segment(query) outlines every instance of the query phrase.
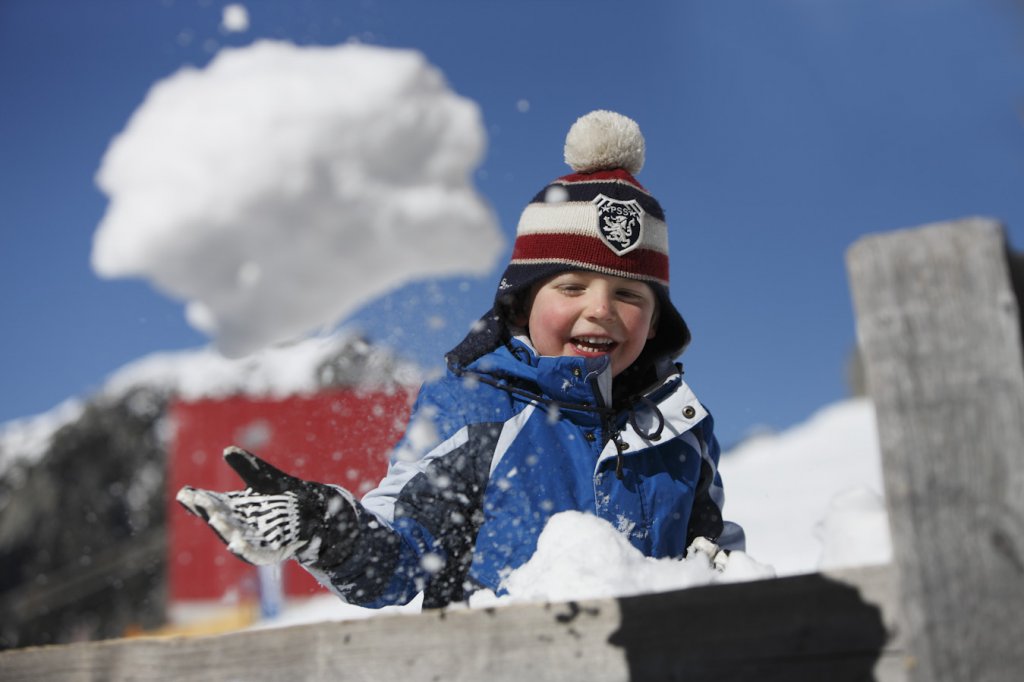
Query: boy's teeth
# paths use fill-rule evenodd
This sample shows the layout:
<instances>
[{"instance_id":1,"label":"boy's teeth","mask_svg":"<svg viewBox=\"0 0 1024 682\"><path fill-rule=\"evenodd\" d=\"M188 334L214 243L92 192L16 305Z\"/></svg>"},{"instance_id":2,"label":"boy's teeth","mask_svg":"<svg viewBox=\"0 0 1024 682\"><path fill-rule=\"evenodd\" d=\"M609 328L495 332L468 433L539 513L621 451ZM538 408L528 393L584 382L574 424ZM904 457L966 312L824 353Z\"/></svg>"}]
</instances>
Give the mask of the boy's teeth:
<instances>
[{"instance_id":1,"label":"boy's teeth","mask_svg":"<svg viewBox=\"0 0 1024 682\"><path fill-rule=\"evenodd\" d=\"M587 351L598 352L606 350L611 347L614 343L611 339L591 337L577 337L574 341L577 346Z\"/></svg>"}]
</instances>

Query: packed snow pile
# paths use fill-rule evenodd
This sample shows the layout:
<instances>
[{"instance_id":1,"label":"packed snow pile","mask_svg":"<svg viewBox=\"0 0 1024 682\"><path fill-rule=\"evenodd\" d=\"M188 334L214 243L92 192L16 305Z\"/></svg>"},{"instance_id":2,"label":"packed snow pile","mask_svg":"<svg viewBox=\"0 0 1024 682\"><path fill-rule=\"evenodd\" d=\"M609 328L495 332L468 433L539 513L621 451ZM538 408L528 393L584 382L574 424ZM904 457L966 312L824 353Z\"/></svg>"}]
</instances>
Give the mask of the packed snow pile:
<instances>
[{"instance_id":1,"label":"packed snow pile","mask_svg":"<svg viewBox=\"0 0 1024 682\"><path fill-rule=\"evenodd\" d=\"M418 52L353 44L330 47L299 47L286 42L260 41L247 47L222 50L205 69L184 68L154 85L121 133L110 144L97 175L97 184L111 199L94 237L92 265L102 277L143 277L174 298L186 301L189 323L212 337L220 351L236 356L334 324L376 296L405 283L430 276L481 275L490 272L504 243L492 210L474 188L470 179L485 150L485 134L477 104L452 92L441 73Z\"/></svg>"},{"instance_id":2,"label":"packed snow pile","mask_svg":"<svg viewBox=\"0 0 1024 682\"><path fill-rule=\"evenodd\" d=\"M722 569L716 568L707 554L692 549L685 559L656 559L645 556L607 522L593 515L570 511L555 515L548 522L538 541L537 551L527 563L511 573L503 582L509 597L497 598L488 593L478 593L470 600L473 607L513 601L564 601L665 591L701 585L775 577L772 568L759 563L744 552L732 552Z\"/></svg>"}]
</instances>

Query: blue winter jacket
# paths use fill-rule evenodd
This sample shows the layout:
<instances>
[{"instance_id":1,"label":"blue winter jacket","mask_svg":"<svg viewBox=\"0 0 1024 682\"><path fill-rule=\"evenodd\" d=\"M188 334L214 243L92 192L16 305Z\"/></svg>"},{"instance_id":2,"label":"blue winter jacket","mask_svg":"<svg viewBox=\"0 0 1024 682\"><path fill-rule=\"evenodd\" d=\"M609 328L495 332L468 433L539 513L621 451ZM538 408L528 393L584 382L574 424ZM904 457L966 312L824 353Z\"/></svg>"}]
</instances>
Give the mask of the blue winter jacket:
<instances>
[{"instance_id":1,"label":"blue winter jacket","mask_svg":"<svg viewBox=\"0 0 1024 682\"><path fill-rule=\"evenodd\" d=\"M683 381L678 365L670 364L658 383L623 409L610 409L611 379L607 358L538 357L524 339L516 338L436 381L424 385L416 401L407 431L393 452L387 476L361 500L358 540L343 552L325 552L308 570L347 602L372 607L406 603L423 590L427 608L463 599L476 589L488 588L501 595L503 577L530 559L547 519L567 509L588 512L607 520L648 557L682 557L693 538L705 535L732 549L742 548L742 530L722 520L723 491L717 468L719 453L711 416Z\"/></svg>"}]
</instances>

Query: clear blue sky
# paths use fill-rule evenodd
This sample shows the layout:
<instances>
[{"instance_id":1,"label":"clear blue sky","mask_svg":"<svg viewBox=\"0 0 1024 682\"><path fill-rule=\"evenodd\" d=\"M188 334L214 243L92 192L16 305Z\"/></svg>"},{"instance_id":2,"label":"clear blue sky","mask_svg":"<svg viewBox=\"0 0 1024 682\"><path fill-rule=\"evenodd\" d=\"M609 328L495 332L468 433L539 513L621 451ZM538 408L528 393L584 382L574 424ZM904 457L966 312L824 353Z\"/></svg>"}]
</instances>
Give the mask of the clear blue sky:
<instances>
[{"instance_id":1,"label":"clear blue sky","mask_svg":"<svg viewBox=\"0 0 1024 682\"><path fill-rule=\"evenodd\" d=\"M648 141L648 162L639 177L665 207L671 232L673 297L694 330L694 343L684 356L688 380L715 414L724 442L734 442L756 425L786 428L845 395L844 365L854 344L854 326L843 258L845 249L861 235L970 215L990 215L1006 222L1012 243L1024 244L1024 5L1006 0L903 0L571 1L246 1L252 24L245 33L225 34L219 28L222 2L199 0L1 0L0 22L0 422L45 411L71 395L86 395L124 363L155 351L195 347L207 341L184 322L182 307L142 282L98 280L88 265L92 236L107 204L92 180L107 146L155 82L187 64L204 66L219 47L244 45L265 37L305 44L334 44L352 39L378 45L417 48L445 73L454 90L480 103L490 140L476 183L495 209L510 240L522 206L548 181L567 171L560 158L565 132L576 117L594 108L616 109L638 120ZM412 286L375 303L356 320L370 335L423 362L437 361L490 300L500 269L485 279ZM436 330L426 320L440 313L449 324Z\"/></svg>"}]
</instances>

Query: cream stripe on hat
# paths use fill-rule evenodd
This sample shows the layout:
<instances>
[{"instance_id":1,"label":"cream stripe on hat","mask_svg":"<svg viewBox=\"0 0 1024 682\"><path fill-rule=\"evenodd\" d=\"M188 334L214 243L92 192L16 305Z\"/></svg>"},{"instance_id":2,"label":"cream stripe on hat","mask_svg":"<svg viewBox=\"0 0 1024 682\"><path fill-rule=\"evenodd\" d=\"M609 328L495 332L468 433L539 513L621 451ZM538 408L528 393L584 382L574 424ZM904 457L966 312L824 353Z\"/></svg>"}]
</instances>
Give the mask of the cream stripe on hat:
<instances>
[{"instance_id":1,"label":"cream stripe on hat","mask_svg":"<svg viewBox=\"0 0 1024 682\"><path fill-rule=\"evenodd\" d=\"M567 234L575 234L599 237L598 226L598 207L590 202L565 202L563 203L533 203L528 205L521 215L517 229L517 235L544 234L558 233ZM643 232L639 247L656 251L667 255L669 251L667 229L665 222L647 214L642 217L643 225Z\"/></svg>"}]
</instances>

